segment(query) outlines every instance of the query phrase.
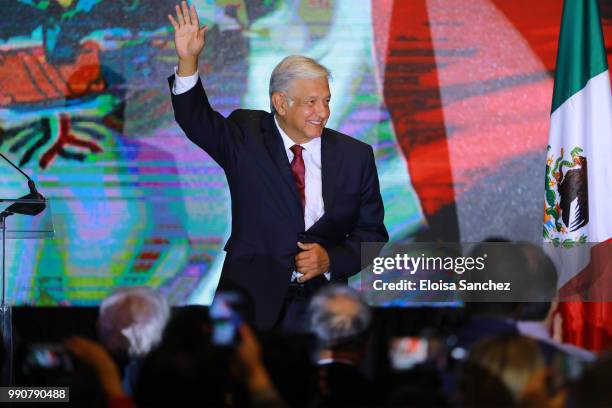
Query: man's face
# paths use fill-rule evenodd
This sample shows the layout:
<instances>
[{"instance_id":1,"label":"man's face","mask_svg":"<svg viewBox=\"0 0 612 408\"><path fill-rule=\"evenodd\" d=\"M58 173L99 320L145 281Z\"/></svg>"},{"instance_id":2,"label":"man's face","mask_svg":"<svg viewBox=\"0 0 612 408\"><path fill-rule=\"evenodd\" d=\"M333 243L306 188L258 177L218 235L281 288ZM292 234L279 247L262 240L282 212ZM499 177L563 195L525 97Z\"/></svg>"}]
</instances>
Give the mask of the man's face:
<instances>
[{"instance_id":1,"label":"man's face","mask_svg":"<svg viewBox=\"0 0 612 408\"><path fill-rule=\"evenodd\" d=\"M330 102L330 92L327 78L322 77L314 79L296 79L291 85L288 94L284 96L282 107L279 111L279 121L283 129L291 139L297 143L305 143L315 138L320 137L330 115L329 100Z\"/></svg>"}]
</instances>

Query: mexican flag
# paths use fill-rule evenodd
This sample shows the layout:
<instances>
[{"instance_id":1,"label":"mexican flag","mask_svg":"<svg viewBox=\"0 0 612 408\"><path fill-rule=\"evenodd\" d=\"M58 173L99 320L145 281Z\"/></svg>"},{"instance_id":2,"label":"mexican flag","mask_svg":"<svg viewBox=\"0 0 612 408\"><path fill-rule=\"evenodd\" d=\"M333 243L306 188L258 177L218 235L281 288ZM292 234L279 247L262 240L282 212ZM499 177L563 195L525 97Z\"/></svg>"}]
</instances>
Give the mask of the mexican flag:
<instances>
[{"instance_id":1,"label":"mexican flag","mask_svg":"<svg viewBox=\"0 0 612 408\"><path fill-rule=\"evenodd\" d=\"M608 67L597 0L565 0L558 47L546 167L544 219L544 242L558 268L564 340L592 350L599 350L612 347L612 301L612 265L612 100Z\"/></svg>"}]
</instances>

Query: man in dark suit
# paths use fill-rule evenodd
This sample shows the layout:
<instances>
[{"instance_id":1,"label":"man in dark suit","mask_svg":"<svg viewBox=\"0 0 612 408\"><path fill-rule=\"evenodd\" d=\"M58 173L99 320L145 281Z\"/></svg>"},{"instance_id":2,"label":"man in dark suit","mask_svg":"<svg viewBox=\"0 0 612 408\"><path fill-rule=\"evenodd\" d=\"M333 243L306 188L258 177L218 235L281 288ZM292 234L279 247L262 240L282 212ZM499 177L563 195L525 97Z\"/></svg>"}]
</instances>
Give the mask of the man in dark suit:
<instances>
[{"instance_id":1,"label":"man in dark suit","mask_svg":"<svg viewBox=\"0 0 612 408\"><path fill-rule=\"evenodd\" d=\"M197 71L198 57L204 47L206 26L200 28L196 10L184 2L176 7L176 18L168 16L175 31L175 41L179 62L175 74L169 78L175 118L190 140L207 152L225 171L232 199L232 234L225 247L227 253L218 290L225 287L237 287L249 294L255 306L255 323L261 328L280 327L289 331L303 327L308 299L315 290L330 281L346 283L349 277L361 270L361 242L387 242L388 235L383 223L384 213L372 147L325 127L330 114L329 71L312 59L300 56L287 57L276 66L270 81L270 98L272 114L263 111L236 110L227 118L214 111L208 101Z\"/></svg>"}]
</instances>

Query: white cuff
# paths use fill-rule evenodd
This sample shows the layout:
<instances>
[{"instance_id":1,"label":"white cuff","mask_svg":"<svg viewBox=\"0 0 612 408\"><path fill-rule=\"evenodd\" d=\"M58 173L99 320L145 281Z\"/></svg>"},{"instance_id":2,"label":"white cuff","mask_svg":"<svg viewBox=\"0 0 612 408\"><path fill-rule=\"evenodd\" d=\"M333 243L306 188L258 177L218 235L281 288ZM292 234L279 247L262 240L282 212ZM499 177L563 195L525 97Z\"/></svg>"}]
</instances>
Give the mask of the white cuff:
<instances>
[{"instance_id":1,"label":"white cuff","mask_svg":"<svg viewBox=\"0 0 612 408\"><path fill-rule=\"evenodd\" d=\"M291 283L292 282L298 281L296 280L303 275L303 274L296 271L293 271L291 279ZM325 278L329 281L331 278L331 273L329 272L325 272L324 274Z\"/></svg>"},{"instance_id":2,"label":"white cuff","mask_svg":"<svg viewBox=\"0 0 612 408\"><path fill-rule=\"evenodd\" d=\"M198 70L191 76L182 77L177 74L177 68L175 65L174 69L175 77L174 85L172 91L174 95L179 95L188 91L194 87L198 81L199 75Z\"/></svg>"}]
</instances>

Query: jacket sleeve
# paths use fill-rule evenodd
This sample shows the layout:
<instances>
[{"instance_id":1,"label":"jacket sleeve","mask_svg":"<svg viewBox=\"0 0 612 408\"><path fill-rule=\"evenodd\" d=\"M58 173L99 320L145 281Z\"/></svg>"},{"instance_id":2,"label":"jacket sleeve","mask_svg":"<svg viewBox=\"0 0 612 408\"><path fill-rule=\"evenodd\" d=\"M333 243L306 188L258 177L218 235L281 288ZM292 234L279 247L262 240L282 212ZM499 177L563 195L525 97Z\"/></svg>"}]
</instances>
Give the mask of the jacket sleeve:
<instances>
[{"instance_id":1,"label":"jacket sleeve","mask_svg":"<svg viewBox=\"0 0 612 408\"><path fill-rule=\"evenodd\" d=\"M343 281L362 270L372 262L389 238L384 222L384 208L379 186L379 182L372 148L370 147L366 165L363 173L359 216L350 234L341 243L324 246L330 259L331 281ZM362 243L375 243L367 252L362 255Z\"/></svg>"},{"instance_id":2,"label":"jacket sleeve","mask_svg":"<svg viewBox=\"0 0 612 408\"><path fill-rule=\"evenodd\" d=\"M229 165L234 162L244 141L244 134L237 124L227 119L213 109L209 102L200 78L195 86L188 91L176 96L172 91L174 80L174 74L168 78L175 119L190 140L209 154L225 171Z\"/></svg>"}]
</instances>

